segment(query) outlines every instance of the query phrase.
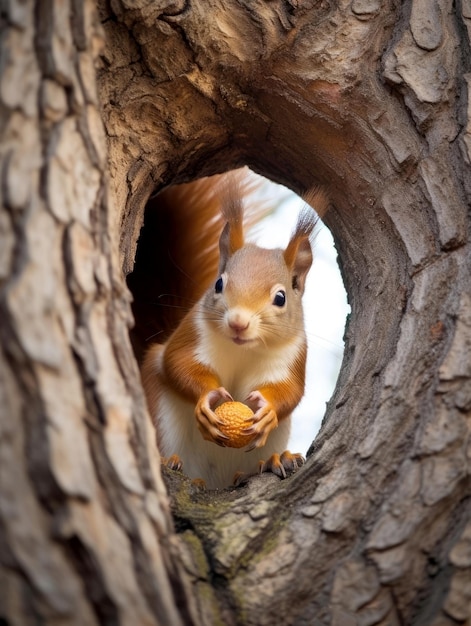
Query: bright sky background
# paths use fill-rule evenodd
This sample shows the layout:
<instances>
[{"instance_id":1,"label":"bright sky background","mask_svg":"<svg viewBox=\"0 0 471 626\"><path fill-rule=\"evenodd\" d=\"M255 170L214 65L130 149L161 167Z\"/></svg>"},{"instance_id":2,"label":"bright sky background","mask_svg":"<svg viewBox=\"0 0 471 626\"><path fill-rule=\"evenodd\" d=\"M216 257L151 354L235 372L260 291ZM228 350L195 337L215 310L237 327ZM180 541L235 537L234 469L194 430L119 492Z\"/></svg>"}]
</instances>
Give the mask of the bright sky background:
<instances>
[{"instance_id":1,"label":"bright sky background","mask_svg":"<svg viewBox=\"0 0 471 626\"><path fill-rule=\"evenodd\" d=\"M291 436L289 446L290 451L305 453L314 439L320 427L325 411L325 406L333 392L342 360L344 344L343 339L346 317L350 311L336 258L337 254L330 231L319 221L313 247L314 261L308 276L304 298L304 311L306 331L308 340L308 354L306 392L302 401L293 414ZM294 228L298 214L305 203L295 194L282 186L267 181L262 192L263 199L273 198L273 205L280 204L274 214L267 217L257 229L255 240L258 245L270 248L285 247Z\"/></svg>"}]
</instances>

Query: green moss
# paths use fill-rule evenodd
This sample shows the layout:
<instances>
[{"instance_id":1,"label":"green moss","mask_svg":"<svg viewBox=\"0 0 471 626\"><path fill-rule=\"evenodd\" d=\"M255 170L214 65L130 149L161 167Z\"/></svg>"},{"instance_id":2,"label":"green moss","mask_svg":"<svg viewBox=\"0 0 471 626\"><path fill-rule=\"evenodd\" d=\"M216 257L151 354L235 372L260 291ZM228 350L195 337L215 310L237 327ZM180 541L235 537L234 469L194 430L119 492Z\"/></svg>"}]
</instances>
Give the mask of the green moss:
<instances>
[{"instance_id":1,"label":"green moss","mask_svg":"<svg viewBox=\"0 0 471 626\"><path fill-rule=\"evenodd\" d=\"M238 624L246 623L247 590L241 582L245 577L242 570L249 572L276 549L288 521L290 513L289 508L279 507L279 502L270 499L270 494L264 489L262 499L254 500L253 493L249 495L245 489L230 489L218 492L198 490L183 474L173 472L167 484L171 497L171 505L177 531L185 547L185 566L193 583L202 623L218 625L226 624L227 620L221 618L221 607L225 607L226 619L228 607L232 610Z\"/></svg>"},{"instance_id":2,"label":"green moss","mask_svg":"<svg viewBox=\"0 0 471 626\"><path fill-rule=\"evenodd\" d=\"M193 531L187 531L179 535L187 551L184 560L184 565L192 583L198 608L201 623L217 626L224 626L224 621L221 616L221 609L213 586L211 580L211 574L209 565L201 542Z\"/></svg>"}]
</instances>

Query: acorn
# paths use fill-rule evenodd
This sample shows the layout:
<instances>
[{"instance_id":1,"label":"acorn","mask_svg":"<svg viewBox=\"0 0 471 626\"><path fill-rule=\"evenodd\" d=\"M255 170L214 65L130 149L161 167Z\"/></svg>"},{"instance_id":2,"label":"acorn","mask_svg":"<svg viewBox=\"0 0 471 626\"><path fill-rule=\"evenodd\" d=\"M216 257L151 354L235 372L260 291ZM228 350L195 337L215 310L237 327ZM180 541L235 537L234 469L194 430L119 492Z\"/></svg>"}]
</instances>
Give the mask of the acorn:
<instances>
[{"instance_id":1,"label":"acorn","mask_svg":"<svg viewBox=\"0 0 471 626\"><path fill-rule=\"evenodd\" d=\"M240 402L230 401L220 405L215 409L215 413L223 423L219 425L219 430L230 439L224 442L226 446L236 448L241 448L250 443L253 438L253 434L245 434L243 430L252 424L247 419L254 415L253 411L246 405Z\"/></svg>"}]
</instances>

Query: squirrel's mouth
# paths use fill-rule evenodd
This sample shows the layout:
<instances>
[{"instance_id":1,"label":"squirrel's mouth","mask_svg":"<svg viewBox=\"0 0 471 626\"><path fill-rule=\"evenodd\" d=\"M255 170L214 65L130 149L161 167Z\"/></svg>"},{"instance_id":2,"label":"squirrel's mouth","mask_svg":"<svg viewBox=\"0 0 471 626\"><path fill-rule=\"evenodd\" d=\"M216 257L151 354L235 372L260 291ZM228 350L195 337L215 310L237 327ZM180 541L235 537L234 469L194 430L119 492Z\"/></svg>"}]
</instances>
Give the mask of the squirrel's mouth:
<instances>
[{"instance_id":1,"label":"squirrel's mouth","mask_svg":"<svg viewBox=\"0 0 471 626\"><path fill-rule=\"evenodd\" d=\"M244 339L238 336L236 336L231 338L234 343L238 345L245 345L253 342L255 340L253 339Z\"/></svg>"}]
</instances>

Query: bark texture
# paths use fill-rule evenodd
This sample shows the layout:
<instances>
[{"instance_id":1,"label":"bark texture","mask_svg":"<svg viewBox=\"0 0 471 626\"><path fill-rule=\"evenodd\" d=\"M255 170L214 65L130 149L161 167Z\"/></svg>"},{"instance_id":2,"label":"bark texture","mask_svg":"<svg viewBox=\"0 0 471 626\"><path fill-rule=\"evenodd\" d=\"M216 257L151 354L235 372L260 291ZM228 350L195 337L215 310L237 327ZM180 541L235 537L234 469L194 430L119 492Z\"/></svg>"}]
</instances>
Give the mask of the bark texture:
<instances>
[{"instance_id":1,"label":"bark texture","mask_svg":"<svg viewBox=\"0 0 471 626\"><path fill-rule=\"evenodd\" d=\"M116 0L99 2L100 30L92 2L6 3L0 100L2 104L0 251L1 381L0 596L8 623L236 624L435 625L467 624L471 618L471 247L469 242L471 185L471 108L469 104L471 7L469 0L176 0L172 1ZM302 194L318 183L328 188L333 206L326 219L335 238L352 309L341 376L305 468L286 481L263 475L244 488L217 495L197 493L179 476L168 475L178 535L174 534L128 336L129 300L122 274L131 271L146 202L152 193L167 185L245 164ZM99 106L94 83L96 58L98 65Z\"/></svg>"},{"instance_id":2,"label":"bark texture","mask_svg":"<svg viewBox=\"0 0 471 626\"><path fill-rule=\"evenodd\" d=\"M165 490L161 478L127 328L130 323L129 299L118 258L118 223L108 189L106 140L97 95L94 62L104 42L94 2L66 2L3 2L2 69L0 88L1 113L0 318L0 623L12 626L35 624L122 624L191 623L184 606L177 609L177 599L185 595Z\"/></svg>"}]
</instances>

